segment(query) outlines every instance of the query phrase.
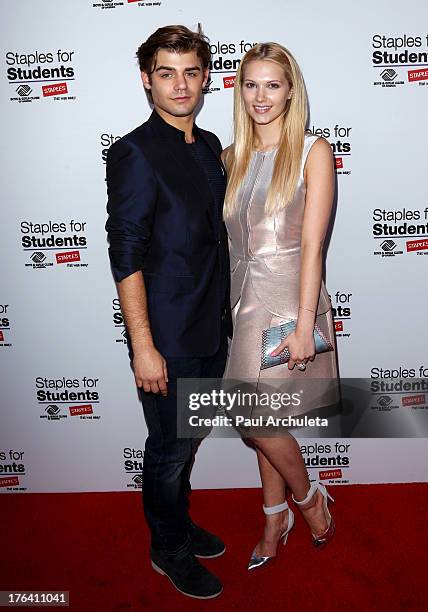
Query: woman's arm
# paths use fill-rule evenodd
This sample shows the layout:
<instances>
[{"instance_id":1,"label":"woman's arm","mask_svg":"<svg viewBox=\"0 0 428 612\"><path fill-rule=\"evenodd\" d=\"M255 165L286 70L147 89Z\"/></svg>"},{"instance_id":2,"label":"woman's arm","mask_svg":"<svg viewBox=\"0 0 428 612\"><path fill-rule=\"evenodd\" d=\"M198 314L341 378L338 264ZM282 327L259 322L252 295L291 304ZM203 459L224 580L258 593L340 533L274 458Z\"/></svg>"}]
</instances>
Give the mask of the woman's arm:
<instances>
[{"instance_id":1,"label":"woman's arm","mask_svg":"<svg viewBox=\"0 0 428 612\"><path fill-rule=\"evenodd\" d=\"M318 139L313 145L307 157L304 175L306 187L306 201L301 240L301 257L299 310L296 331L300 334L308 334L312 335L318 303L322 276L322 262L323 246L331 214L334 194L334 170L333 157L330 145L325 139Z\"/></svg>"},{"instance_id":2,"label":"woman's arm","mask_svg":"<svg viewBox=\"0 0 428 612\"><path fill-rule=\"evenodd\" d=\"M315 356L315 344L313 338L313 333L322 277L322 263L323 245L329 222L332 208L334 193L334 170L333 157L330 145L325 139L320 138L312 145L305 165L304 176L306 187L306 200L302 231L301 248L300 281L299 307L296 330L275 350L273 354L279 354L286 346L289 350L291 357L288 363L289 369L293 369L295 363L306 363L308 359L313 360Z\"/></svg>"}]
</instances>

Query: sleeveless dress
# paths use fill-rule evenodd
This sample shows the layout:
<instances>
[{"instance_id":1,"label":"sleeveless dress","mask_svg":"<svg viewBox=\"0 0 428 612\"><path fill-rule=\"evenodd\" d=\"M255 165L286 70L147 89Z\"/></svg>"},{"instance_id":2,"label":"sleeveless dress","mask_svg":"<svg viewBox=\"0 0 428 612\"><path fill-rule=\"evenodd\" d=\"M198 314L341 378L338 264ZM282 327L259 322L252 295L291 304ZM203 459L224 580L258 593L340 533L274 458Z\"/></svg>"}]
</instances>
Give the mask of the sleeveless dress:
<instances>
[{"instance_id":1,"label":"sleeveless dress","mask_svg":"<svg viewBox=\"0 0 428 612\"><path fill-rule=\"evenodd\" d=\"M292 371L284 364L261 370L261 347L263 330L297 318L299 305L300 263L300 249L306 191L303 174L305 164L309 150L318 137L314 136L305 136L300 175L293 199L284 209L271 216L266 215L264 209L267 192L271 182L276 150L253 153L246 176L238 194L238 204L232 216L225 220L230 242L231 276L231 304L234 327L224 379L259 381L274 386L281 381L288 384L289 389L305 387L305 399L297 406L290 406L287 410L287 416L297 416L324 406L336 405L339 399L338 389L336 351L317 354L313 362L308 361L305 372L294 367ZM335 346L334 328L330 300L322 280L317 311L316 322L329 340Z\"/></svg>"}]
</instances>

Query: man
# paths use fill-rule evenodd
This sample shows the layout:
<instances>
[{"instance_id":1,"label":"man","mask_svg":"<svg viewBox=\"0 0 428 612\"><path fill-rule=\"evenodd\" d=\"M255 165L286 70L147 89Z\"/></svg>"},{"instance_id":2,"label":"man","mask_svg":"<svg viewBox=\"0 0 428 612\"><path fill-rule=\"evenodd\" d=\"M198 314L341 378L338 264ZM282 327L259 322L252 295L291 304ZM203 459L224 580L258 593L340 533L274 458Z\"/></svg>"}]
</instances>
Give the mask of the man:
<instances>
[{"instance_id":1,"label":"man","mask_svg":"<svg viewBox=\"0 0 428 612\"><path fill-rule=\"evenodd\" d=\"M149 434L146 442L143 466L143 495L145 515L151 532L151 560L154 569L168 576L177 589L188 596L210 598L219 595L222 589L221 582L196 559L222 555L226 547L221 540L193 523L188 514L189 475L198 441L177 437L177 405L176 382L178 378L219 378L223 375L227 351L227 334L230 324L227 235L221 218L226 179L220 159L221 145L215 134L199 129L194 123L194 116L209 74L210 51L208 42L201 32L192 32L183 26L169 26L157 29L137 51L143 84L154 109L148 121L112 145L107 157L108 219L106 226L110 242L109 254L128 334L133 371L140 391Z\"/></svg>"}]
</instances>

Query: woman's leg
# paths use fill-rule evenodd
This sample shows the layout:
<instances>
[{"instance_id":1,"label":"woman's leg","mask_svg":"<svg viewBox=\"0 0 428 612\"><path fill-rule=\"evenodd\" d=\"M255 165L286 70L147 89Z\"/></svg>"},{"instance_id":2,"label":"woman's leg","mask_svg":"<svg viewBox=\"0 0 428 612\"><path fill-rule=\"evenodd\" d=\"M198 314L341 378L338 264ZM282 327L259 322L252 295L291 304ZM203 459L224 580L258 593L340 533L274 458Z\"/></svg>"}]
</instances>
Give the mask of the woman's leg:
<instances>
[{"instance_id":1,"label":"woman's leg","mask_svg":"<svg viewBox=\"0 0 428 612\"><path fill-rule=\"evenodd\" d=\"M286 483L281 475L272 465L260 449L256 448L257 457L262 484L264 505L267 507L275 506L284 502L285 496ZM264 532L255 549L256 556L275 556L278 541L282 533L287 529L288 523L288 510L275 514L266 516Z\"/></svg>"},{"instance_id":2,"label":"woman's leg","mask_svg":"<svg viewBox=\"0 0 428 612\"><path fill-rule=\"evenodd\" d=\"M304 500L310 488L310 483L305 464L298 444L293 435L289 434L284 437L260 438L251 439L259 452L266 458L267 462L288 484L296 500ZM323 510L323 498L318 490L311 501L300 509L313 534L323 534L329 526ZM267 465L263 464L265 471L266 488L269 489L273 483L273 491L277 491L277 480L273 480L273 473L269 471ZM267 499L271 499L271 493L267 492Z\"/></svg>"}]
</instances>

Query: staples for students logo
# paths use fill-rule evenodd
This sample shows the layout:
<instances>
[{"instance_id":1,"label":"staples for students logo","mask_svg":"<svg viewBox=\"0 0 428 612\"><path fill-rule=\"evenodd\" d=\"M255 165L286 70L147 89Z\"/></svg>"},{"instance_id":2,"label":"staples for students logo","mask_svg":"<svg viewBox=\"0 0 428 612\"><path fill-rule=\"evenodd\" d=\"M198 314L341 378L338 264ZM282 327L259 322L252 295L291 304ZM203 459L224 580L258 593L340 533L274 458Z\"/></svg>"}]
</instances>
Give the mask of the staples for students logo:
<instances>
[{"instance_id":1,"label":"staples for students logo","mask_svg":"<svg viewBox=\"0 0 428 612\"><path fill-rule=\"evenodd\" d=\"M320 480L332 479L337 478L342 478L342 471L341 469L338 469L334 470L325 470L319 471L319 476Z\"/></svg>"},{"instance_id":2,"label":"staples for students logo","mask_svg":"<svg viewBox=\"0 0 428 612\"><path fill-rule=\"evenodd\" d=\"M407 252L422 250L427 250L428 248L428 240L415 240L413 241L407 241L406 244L406 248Z\"/></svg>"},{"instance_id":3,"label":"staples for students logo","mask_svg":"<svg viewBox=\"0 0 428 612\"><path fill-rule=\"evenodd\" d=\"M428 80L428 69L422 69L424 70L418 69L420 70L412 70L408 71L408 81L411 82L417 81Z\"/></svg>"},{"instance_id":4,"label":"staples for students logo","mask_svg":"<svg viewBox=\"0 0 428 612\"><path fill-rule=\"evenodd\" d=\"M402 404L403 406L424 405L426 402L426 398L425 394L417 394L419 395L408 396L402 397Z\"/></svg>"},{"instance_id":5,"label":"staples for students logo","mask_svg":"<svg viewBox=\"0 0 428 612\"><path fill-rule=\"evenodd\" d=\"M334 326L335 324L335 331L338 332L342 332L343 330L343 321L335 321Z\"/></svg>"},{"instance_id":6,"label":"staples for students logo","mask_svg":"<svg viewBox=\"0 0 428 612\"><path fill-rule=\"evenodd\" d=\"M19 484L19 479L16 475L12 477L8 477L0 478L0 487L5 487L18 486Z\"/></svg>"},{"instance_id":7,"label":"staples for students logo","mask_svg":"<svg viewBox=\"0 0 428 612\"><path fill-rule=\"evenodd\" d=\"M92 405L89 404L87 405L74 406L69 408L71 417L72 416L74 416L86 414L93 414L93 412Z\"/></svg>"},{"instance_id":8,"label":"staples for students logo","mask_svg":"<svg viewBox=\"0 0 428 612\"><path fill-rule=\"evenodd\" d=\"M339 168L343 168L343 158L341 157L335 157L335 165L336 169Z\"/></svg>"},{"instance_id":9,"label":"staples for students logo","mask_svg":"<svg viewBox=\"0 0 428 612\"><path fill-rule=\"evenodd\" d=\"M56 260L58 264L63 263L67 263L73 261L80 261L80 252L78 251L70 251L72 252L58 253L56 255Z\"/></svg>"},{"instance_id":10,"label":"staples for students logo","mask_svg":"<svg viewBox=\"0 0 428 612\"><path fill-rule=\"evenodd\" d=\"M228 77L223 77L223 80L224 88L230 88L234 87L236 76L230 76Z\"/></svg>"},{"instance_id":11,"label":"staples for students logo","mask_svg":"<svg viewBox=\"0 0 428 612\"><path fill-rule=\"evenodd\" d=\"M44 97L59 95L67 94L68 92L67 83L63 82L65 83L59 83L51 85L42 86L42 92Z\"/></svg>"}]
</instances>

